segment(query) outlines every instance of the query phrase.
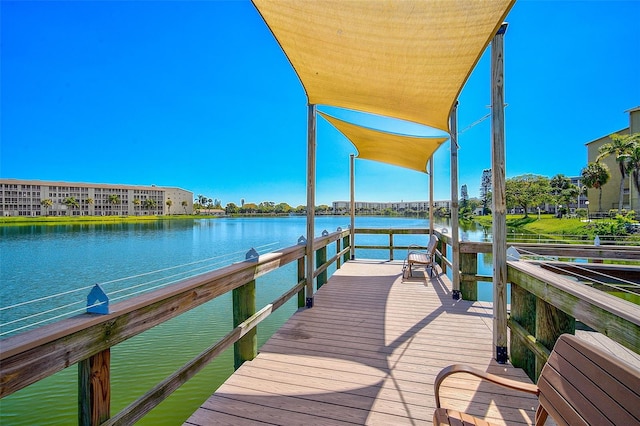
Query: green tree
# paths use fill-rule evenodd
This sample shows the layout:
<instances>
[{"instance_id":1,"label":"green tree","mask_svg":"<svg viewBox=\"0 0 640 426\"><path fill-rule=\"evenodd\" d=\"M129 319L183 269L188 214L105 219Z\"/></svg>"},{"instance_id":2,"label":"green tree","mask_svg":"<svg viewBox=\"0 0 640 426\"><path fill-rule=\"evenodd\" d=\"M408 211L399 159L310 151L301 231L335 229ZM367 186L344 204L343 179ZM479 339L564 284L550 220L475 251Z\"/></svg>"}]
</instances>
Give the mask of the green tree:
<instances>
[{"instance_id":1,"label":"green tree","mask_svg":"<svg viewBox=\"0 0 640 426\"><path fill-rule=\"evenodd\" d=\"M49 199L45 199L41 200L41 205L45 208L45 212L48 217L49 212L49 208L53 205L53 200Z\"/></svg>"},{"instance_id":2,"label":"green tree","mask_svg":"<svg viewBox=\"0 0 640 426\"><path fill-rule=\"evenodd\" d=\"M108 198L109 203L113 206L119 205L121 201L120 198L120 196L116 194L110 194Z\"/></svg>"},{"instance_id":3,"label":"green tree","mask_svg":"<svg viewBox=\"0 0 640 426\"><path fill-rule=\"evenodd\" d=\"M157 202L154 200L150 198L146 198L143 203L143 207L148 211L155 209L157 205Z\"/></svg>"},{"instance_id":4,"label":"green tree","mask_svg":"<svg viewBox=\"0 0 640 426\"><path fill-rule=\"evenodd\" d=\"M238 213L240 209L239 208L235 203L231 202L226 205L225 210L226 214L236 214Z\"/></svg>"},{"instance_id":5,"label":"green tree","mask_svg":"<svg viewBox=\"0 0 640 426\"><path fill-rule=\"evenodd\" d=\"M605 163L592 162L582 169L581 174L581 182L588 188L598 189L599 193L598 200L598 211L602 212L602 186L606 184L610 177L610 173L608 168Z\"/></svg>"},{"instance_id":6,"label":"green tree","mask_svg":"<svg viewBox=\"0 0 640 426\"><path fill-rule=\"evenodd\" d=\"M171 209L173 202L171 199L168 199L165 204L167 205L168 213L170 216L171 214Z\"/></svg>"},{"instance_id":7,"label":"green tree","mask_svg":"<svg viewBox=\"0 0 640 426\"><path fill-rule=\"evenodd\" d=\"M136 198L132 201L134 205L134 209L137 216L138 215L138 211L140 206L142 203L140 199Z\"/></svg>"},{"instance_id":8,"label":"green tree","mask_svg":"<svg viewBox=\"0 0 640 426\"><path fill-rule=\"evenodd\" d=\"M181 203L182 206L184 210L186 216L187 212L188 202L185 200L184 199Z\"/></svg>"},{"instance_id":9,"label":"green tree","mask_svg":"<svg viewBox=\"0 0 640 426\"><path fill-rule=\"evenodd\" d=\"M87 198L85 202L86 202L87 206L90 206L94 204L94 199L90 197L88 198Z\"/></svg>"},{"instance_id":10,"label":"green tree","mask_svg":"<svg viewBox=\"0 0 640 426\"><path fill-rule=\"evenodd\" d=\"M571 179L562 174L558 174L551 179L549 183L550 185L550 193L551 199L556 205L561 204L567 205L574 201L579 194L579 190L577 186L571 183Z\"/></svg>"},{"instance_id":11,"label":"green tree","mask_svg":"<svg viewBox=\"0 0 640 426\"><path fill-rule=\"evenodd\" d=\"M79 207L79 203L75 197L68 197L63 200L63 202L64 204L71 209L71 213L72 213L74 208L78 208Z\"/></svg>"},{"instance_id":12,"label":"green tree","mask_svg":"<svg viewBox=\"0 0 640 426\"><path fill-rule=\"evenodd\" d=\"M481 178L480 196L483 206L483 215L487 213L487 208L491 202L492 196L492 176L491 169L484 169Z\"/></svg>"},{"instance_id":13,"label":"green tree","mask_svg":"<svg viewBox=\"0 0 640 426\"><path fill-rule=\"evenodd\" d=\"M542 176L530 174L526 174L511 178L506 180L506 195L507 205L511 207L522 207L524 211L524 217L528 217L528 207L535 206L545 201L548 196L550 188L549 179Z\"/></svg>"},{"instance_id":14,"label":"green tree","mask_svg":"<svg viewBox=\"0 0 640 426\"><path fill-rule=\"evenodd\" d=\"M599 149L599 154L595 162L600 162L604 157L614 156L619 168L621 178L619 192L618 212L621 213L623 207L624 185L624 180L630 170L630 163L629 159L633 149L634 141L633 135L626 135L612 134L610 137L611 141L602 145Z\"/></svg>"},{"instance_id":15,"label":"green tree","mask_svg":"<svg viewBox=\"0 0 640 426\"><path fill-rule=\"evenodd\" d=\"M640 194L640 133L635 133L629 136L633 144L628 158L629 164L629 168L632 174L632 180L635 187L638 193ZM633 204L629 207L633 210Z\"/></svg>"},{"instance_id":16,"label":"green tree","mask_svg":"<svg viewBox=\"0 0 640 426\"><path fill-rule=\"evenodd\" d=\"M281 214L286 214L292 211L292 207L286 203L279 203L274 208L276 213Z\"/></svg>"}]
</instances>

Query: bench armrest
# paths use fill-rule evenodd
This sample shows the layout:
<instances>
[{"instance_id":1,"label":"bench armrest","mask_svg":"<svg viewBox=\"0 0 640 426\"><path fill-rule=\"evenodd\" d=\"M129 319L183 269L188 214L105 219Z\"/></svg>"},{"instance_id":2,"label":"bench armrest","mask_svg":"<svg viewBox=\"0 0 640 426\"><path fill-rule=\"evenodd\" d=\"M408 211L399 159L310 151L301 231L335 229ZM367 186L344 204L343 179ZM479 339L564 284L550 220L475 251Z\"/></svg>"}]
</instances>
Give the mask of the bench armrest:
<instances>
[{"instance_id":1,"label":"bench armrest","mask_svg":"<svg viewBox=\"0 0 640 426\"><path fill-rule=\"evenodd\" d=\"M447 367L440 371L436 378L434 385L434 389L436 405L437 408L441 408L439 396L439 388L445 378L456 373L467 373L499 385L512 389L521 391L532 394L539 395L539 388L534 384L530 384L501 377L466 365L455 364Z\"/></svg>"}]
</instances>

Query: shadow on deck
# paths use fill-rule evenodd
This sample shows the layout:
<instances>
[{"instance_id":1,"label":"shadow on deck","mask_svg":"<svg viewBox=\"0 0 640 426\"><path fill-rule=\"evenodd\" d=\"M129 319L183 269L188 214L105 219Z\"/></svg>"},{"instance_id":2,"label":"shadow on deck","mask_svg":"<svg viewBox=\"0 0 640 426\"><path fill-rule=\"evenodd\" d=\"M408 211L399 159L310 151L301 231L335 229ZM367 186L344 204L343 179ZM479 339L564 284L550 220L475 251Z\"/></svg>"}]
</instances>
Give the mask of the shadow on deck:
<instances>
[{"instance_id":1,"label":"shadow on deck","mask_svg":"<svg viewBox=\"0 0 640 426\"><path fill-rule=\"evenodd\" d=\"M450 283L443 273L431 278L420 269L413 278L402 280L402 263L368 260L346 262L315 295L314 308L300 310L263 345L257 358L244 364L187 420L186 425L312 424L316 425L357 424L431 424L434 407L433 382L440 369L452 363L466 363L490 372L526 382L531 382L522 370L496 363L492 358L492 311L486 303L452 300ZM537 404L535 397L515 393L488 383L481 383L467 374L446 380L441 390L442 405L466 412L498 424L531 424Z\"/></svg>"}]
</instances>

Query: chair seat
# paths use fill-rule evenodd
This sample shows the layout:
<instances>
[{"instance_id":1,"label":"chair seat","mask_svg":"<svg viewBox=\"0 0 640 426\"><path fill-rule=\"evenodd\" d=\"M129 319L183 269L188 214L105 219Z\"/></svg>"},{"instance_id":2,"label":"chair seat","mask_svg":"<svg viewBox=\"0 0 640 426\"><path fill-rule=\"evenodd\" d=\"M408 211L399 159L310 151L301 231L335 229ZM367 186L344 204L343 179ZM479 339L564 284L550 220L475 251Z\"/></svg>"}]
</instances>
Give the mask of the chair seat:
<instances>
[{"instance_id":1,"label":"chair seat","mask_svg":"<svg viewBox=\"0 0 640 426\"><path fill-rule=\"evenodd\" d=\"M443 408L439 408L434 411L433 422L434 426L494 426L494 425L483 420L464 413L453 410Z\"/></svg>"}]
</instances>

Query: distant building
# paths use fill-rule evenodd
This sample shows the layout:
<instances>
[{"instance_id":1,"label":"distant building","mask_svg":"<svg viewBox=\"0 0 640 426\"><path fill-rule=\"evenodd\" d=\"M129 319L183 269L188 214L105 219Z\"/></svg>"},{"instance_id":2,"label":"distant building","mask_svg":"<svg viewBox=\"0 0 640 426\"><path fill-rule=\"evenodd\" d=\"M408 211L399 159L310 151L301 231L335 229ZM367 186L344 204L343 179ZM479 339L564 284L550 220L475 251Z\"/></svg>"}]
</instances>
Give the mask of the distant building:
<instances>
[{"instance_id":1,"label":"distant building","mask_svg":"<svg viewBox=\"0 0 640 426\"><path fill-rule=\"evenodd\" d=\"M0 179L0 216L85 216L144 215L193 214L193 193L179 188L167 187L100 184L78 183L32 180ZM75 199L77 204L64 203L71 198ZM166 204L171 199L171 208ZM50 199L50 207L45 201Z\"/></svg>"},{"instance_id":2,"label":"distant building","mask_svg":"<svg viewBox=\"0 0 640 426\"><path fill-rule=\"evenodd\" d=\"M403 212L407 210L411 210L419 212L429 212L429 201L395 202L361 202L355 201L355 208L356 212L379 212L388 209L398 212ZM334 201L332 204L334 214L349 213L351 204L350 201ZM434 205L435 209L443 208L449 211L450 205L450 200L445 200L443 201L434 201Z\"/></svg>"},{"instance_id":3,"label":"distant building","mask_svg":"<svg viewBox=\"0 0 640 426\"><path fill-rule=\"evenodd\" d=\"M619 168L614 157L610 156L601 160L609 169L611 176L606 184L602 188L602 211L607 212L611 209L617 209L619 204L620 173ZM631 209L640 210L640 195L627 176L623 185L624 189L623 200L623 208L630 210ZM612 133L624 135L640 132L640 106L627 111L629 114L630 126ZM595 162L599 154L599 148L606 143L611 142L611 138L608 135L586 143L587 150L588 162ZM599 190L595 189L588 189L588 198L590 202L589 206L591 211L594 212L598 210L598 202Z\"/></svg>"}]
</instances>

